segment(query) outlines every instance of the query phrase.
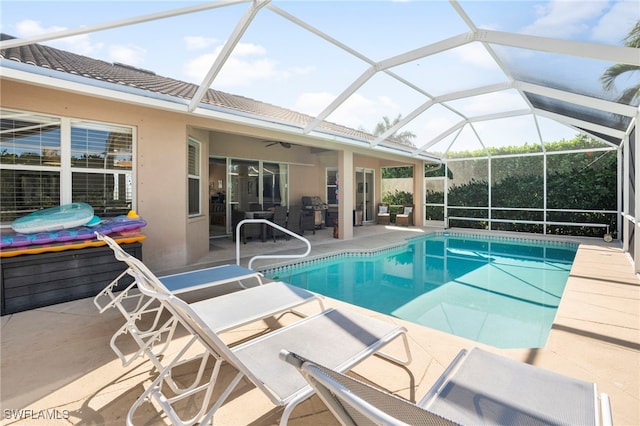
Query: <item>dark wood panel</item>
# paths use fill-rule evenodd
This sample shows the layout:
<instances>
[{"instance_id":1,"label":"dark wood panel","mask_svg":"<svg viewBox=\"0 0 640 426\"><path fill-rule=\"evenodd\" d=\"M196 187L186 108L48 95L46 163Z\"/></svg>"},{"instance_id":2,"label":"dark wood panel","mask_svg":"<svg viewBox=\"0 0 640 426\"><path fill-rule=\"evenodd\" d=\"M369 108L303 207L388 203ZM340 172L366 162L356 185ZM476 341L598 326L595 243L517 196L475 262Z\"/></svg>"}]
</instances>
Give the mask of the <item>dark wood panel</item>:
<instances>
[{"instance_id":1,"label":"dark wood panel","mask_svg":"<svg viewBox=\"0 0 640 426\"><path fill-rule=\"evenodd\" d=\"M95 295L126 269L126 265L115 258L112 251L107 246L59 252L17 256L12 258L3 259L0 264L1 294L1 314L4 315ZM127 252L142 260L142 243L121 245Z\"/></svg>"}]
</instances>

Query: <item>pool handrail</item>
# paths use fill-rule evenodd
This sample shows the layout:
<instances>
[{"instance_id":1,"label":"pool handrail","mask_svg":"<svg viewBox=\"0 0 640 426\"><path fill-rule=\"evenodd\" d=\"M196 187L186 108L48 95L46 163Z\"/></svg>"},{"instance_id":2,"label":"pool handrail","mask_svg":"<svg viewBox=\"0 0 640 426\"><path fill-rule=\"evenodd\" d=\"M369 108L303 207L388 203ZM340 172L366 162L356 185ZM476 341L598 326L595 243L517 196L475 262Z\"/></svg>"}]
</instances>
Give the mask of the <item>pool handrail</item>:
<instances>
[{"instance_id":1,"label":"pool handrail","mask_svg":"<svg viewBox=\"0 0 640 426\"><path fill-rule=\"evenodd\" d=\"M251 258L248 263L248 269L252 269L252 265L255 260L262 259L290 259L303 258L309 255L311 251L311 245L309 240L302 236L267 219L243 219L236 226L236 249L236 264L240 266L240 246L241 238L239 238L241 228L244 224L253 223L258 223L265 224L297 239L305 243L307 250L302 254L271 255L258 255Z\"/></svg>"}]
</instances>

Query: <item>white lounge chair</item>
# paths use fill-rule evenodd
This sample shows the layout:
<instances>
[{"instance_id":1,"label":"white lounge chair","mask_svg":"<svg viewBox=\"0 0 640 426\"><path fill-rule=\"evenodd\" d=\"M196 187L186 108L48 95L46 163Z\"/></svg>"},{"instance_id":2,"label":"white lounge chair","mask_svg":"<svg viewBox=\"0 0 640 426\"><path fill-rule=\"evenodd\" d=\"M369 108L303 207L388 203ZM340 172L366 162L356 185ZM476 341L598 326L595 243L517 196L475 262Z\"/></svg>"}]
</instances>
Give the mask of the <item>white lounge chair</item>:
<instances>
[{"instance_id":1,"label":"white lounge chair","mask_svg":"<svg viewBox=\"0 0 640 426\"><path fill-rule=\"evenodd\" d=\"M130 364L133 360L146 355L158 369L164 368L158 356L167 349L179 323L155 298L146 295L135 288L138 283L134 280L121 292L114 291L125 276L134 277L141 274L156 287L173 294L190 303L216 296L214 301L209 304L217 315L215 331L219 333L233 329L255 321L271 317L290 311L302 315L294 309L304 304L314 301L319 304L319 311L325 310L320 295L280 282L263 283L260 273L235 265L228 265L157 278L140 260L127 253L110 237L98 233L98 238L106 242L113 251L117 259L128 264L128 269L96 296L94 302L102 313L109 308L117 308L125 318L123 326L114 333L110 345L125 366ZM118 343L124 336L128 336L134 340L138 348L134 353L127 356ZM246 286L248 280L255 280L257 284L252 287ZM239 290L244 293L241 298L234 293Z\"/></svg>"},{"instance_id":2,"label":"white lounge chair","mask_svg":"<svg viewBox=\"0 0 640 426\"><path fill-rule=\"evenodd\" d=\"M254 279L256 285L263 284L262 276L259 272L248 269L238 265L223 265L184 273L163 276L159 278L168 289L176 294L181 294L186 297L190 293L205 289L212 290L218 286L220 295L232 291L246 288L247 282ZM135 282L130 276L128 268L117 277L98 294L94 297L94 303L101 313L111 308L117 308L128 321L133 316L140 315L142 307L149 304L150 299L137 291ZM96 231L97 239L104 241L114 252L117 258L127 264L130 268L135 267L140 261L127 253L111 238ZM236 284L231 287L227 284ZM213 294L207 291L207 295Z\"/></svg>"},{"instance_id":3,"label":"white lounge chair","mask_svg":"<svg viewBox=\"0 0 640 426\"><path fill-rule=\"evenodd\" d=\"M215 298L188 304L138 271L134 271L139 288L143 293L160 301L192 335L181 351L159 374L132 406L127 417L127 424L132 425L135 412L144 402L151 402L163 412L171 423L176 425L207 424L242 379L246 378L256 386L276 405L285 407L280 423L285 425L295 406L310 396L314 392L296 371L280 361L278 355L282 347L292 348L298 352L320 360L338 371L347 371L371 355L376 354L398 364L407 365L411 359L405 328L390 323L345 310L330 309L265 334L237 346L229 347L220 338L217 331L221 315L217 310ZM165 384L171 384L174 367L181 365L194 344L202 345L206 349L202 357L201 364L205 364L212 358L215 362L209 377L199 376L201 384L187 392L174 395L165 391ZM211 404L219 373L223 363L227 363L237 371L232 380L219 392L216 400ZM381 352L382 348L398 337L402 337L407 359L400 359ZM196 398L199 409L187 419L182 418L176 405L184 405L186 398ZM241 301L249 289L223 297L235 297ZM246 299L247 305L260 302Z\"/></svg>"},{"instance_id":4,"label":"white lounge chair","mask_svg":"<svg viewBox=\"0 0 640 426\"><path fill-rule=\"evenodd\" d=\"M448 424L479 425L485 424L496 425L610 425L612 421L608 395L602 394L598 395L595 384L576 379L506 358L475 348L469 352L461 351L430 391L416 405L326 367L288 350L281 351L280 358L296 367L338 420L344 425L444 425Z\"/></svg>"}]
</instances>

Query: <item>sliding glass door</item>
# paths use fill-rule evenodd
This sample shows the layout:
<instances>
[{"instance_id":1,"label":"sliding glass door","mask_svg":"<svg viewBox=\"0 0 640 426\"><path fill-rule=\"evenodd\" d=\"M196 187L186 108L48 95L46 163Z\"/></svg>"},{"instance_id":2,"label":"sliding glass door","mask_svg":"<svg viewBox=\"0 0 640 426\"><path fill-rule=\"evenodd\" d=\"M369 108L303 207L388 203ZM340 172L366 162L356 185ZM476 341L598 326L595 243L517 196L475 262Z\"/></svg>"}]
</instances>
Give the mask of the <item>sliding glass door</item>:
<instances>
[{"instance_id":1,"label":"sliding glass door","mask_svg":"<svg viewBox=\"0 0 640 426\"><path fill-rule=\"evenodd\" d=\"M288 165L284 163L274 163L257 160L227 159L227 195L226 199L227 209L227 232L231 232L232 223L231 218L233 211L262 211L271 209L276 206L288 206Z\"/></svg>"},{"instance_id":2,"label":"sliding glass door","mask_svg":"<svg viewBox=\"0 0 640 426\"><path fill-rule=\"evenodd\" d=\"M280 163L272 163L262 162L262 188L259 190L262 195L262 199L261 203L264 208L267 209L277 206L288 206L288 165Z\"/></svg>"},{"instance_id":3,"label":"sliding glass door","mask_svg":"<svg viewBox=\"0 0 640 426\"><path fill-rule=\"evenodd\" d=\"M229 189L228 203L232 210L240 210L244 211L257 210L262 210L260 199L260 162L258 161L231 159L228 163L228 175ZM260 205L259 209L256 207Z\"/></svg>"},{"instance_id":4,"label":"sliding glass door","mask_svg":"<svg viewBox=\"0 0 640 426\"><path fill-rule=\"evenodd\" d=\"M375 220L374 191L374 172L372 169L356 168L356 186L355 209L362 212L362 218L363 222L370 222Z\"/></svg>"}]
</instances>

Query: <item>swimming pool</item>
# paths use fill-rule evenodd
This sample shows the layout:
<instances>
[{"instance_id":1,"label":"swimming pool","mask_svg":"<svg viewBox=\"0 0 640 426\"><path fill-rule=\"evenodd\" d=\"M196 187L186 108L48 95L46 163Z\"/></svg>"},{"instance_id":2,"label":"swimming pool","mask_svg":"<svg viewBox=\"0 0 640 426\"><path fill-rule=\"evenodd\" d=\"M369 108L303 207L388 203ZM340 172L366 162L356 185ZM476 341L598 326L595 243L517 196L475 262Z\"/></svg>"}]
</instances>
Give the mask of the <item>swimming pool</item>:
<instances>
[{"instance_id":1,"label":"swimming pool","mask_svg":"<svg viewBox=\"0 0 640 426\"><path fill-rule=\"evenodd\" d=\"M350 253L265 271L265 275L346 302L500 348L535 348L544 346L556 313L577 249L577 244L557 242L448 233L438 233L408 241L408 245L376 253Z\"/></svg>"}]
</instances>

